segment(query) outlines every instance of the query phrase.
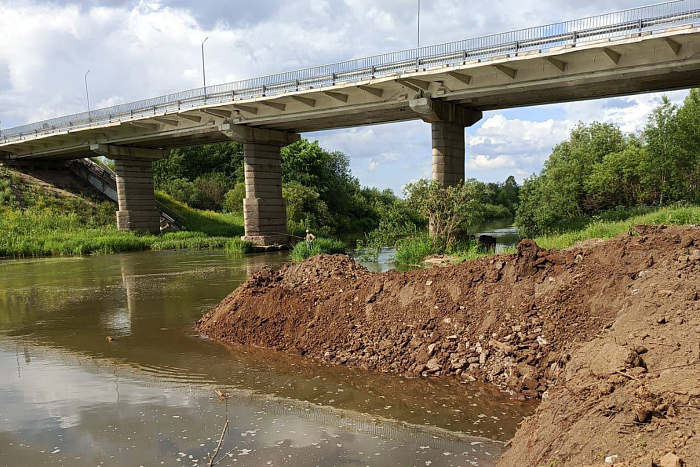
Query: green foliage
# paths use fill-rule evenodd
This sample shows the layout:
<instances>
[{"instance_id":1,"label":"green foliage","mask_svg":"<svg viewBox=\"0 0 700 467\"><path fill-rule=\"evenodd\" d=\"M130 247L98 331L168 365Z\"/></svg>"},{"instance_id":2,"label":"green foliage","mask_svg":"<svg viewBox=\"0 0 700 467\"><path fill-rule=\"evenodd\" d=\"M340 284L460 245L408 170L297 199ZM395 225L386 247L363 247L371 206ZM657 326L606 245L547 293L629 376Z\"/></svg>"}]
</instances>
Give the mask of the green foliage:
<instances>
[{"instance_id":1,"label":"green foliage","mask_svg":"<svg viewBox=\"0 0 700 467\"><path fill-rule=\"evenodd\" d=\"M246 195L245 183L239 182L234 187L225 194L222 209L224 213L236 213L242 216L243 212L243 200Z\"/></svg>"},{"instance_id":2,"label":"green foliage","mask_svg":"<svg viewBox=\"0 0 700 467\"><path fill-rule=\"evenodd\" d=\"M625 220L607 220L597 219L581 229L558 234L540 236L535 238L536 243L543 248L555 248L560 249L567 248L581 241L593 238L608 239L625 232L632 233L635 225L695 225L700 224L700 206L686 207L670 207L657 209L647 213L630 217Z\"/></svg>"},{"instance_id":3,"label":"green foliage","mask_svg":"<svg viewBox=\"0 0 700 467\"><path fill-rule=\"evenodd\" d=\"M183 203L177 201L163 192L156 192L156 198L169 209L175 213L181 218L188 231L192 231L201 232L211 236L230 237L242 236L244 232L242 215L237 213L219 213L211 211L205 211L194 209Z\"/></svg>"},{"instance_id":4,"label":"green foliage","mask_svg":"<svg viewBox=\"0 0 700 467\"><path fill-rule=\"evenodd\" d=\"M485 195L485 185L472 179L455 187L442 188L437 181L422 180L405 186L404 192L407 196L409 205L427 219L431 228L438 252L450 250L458 239L466 237L471 229L485 219L486 210L484 201Z\"/></svg>"},{"instance_id":5,"label":"green foliage","mask_svg":"<svg viewBox=\"0 0 700 467\"><path fill-rule=\"evenodd\" d=\"M424 234L416 236L404 238L399 240L396 245L396 249L395 261L400 264L415 265L419 264L428 256L438 253L439 250L431 238Z\"/></svg>"},{"instance_id":6,"label":"green foliage","mask_svg":"<svg viewBox=\"0 0 700 467\"><path fill-rule=\"evenodd\" d=\"M638 135L625 135L615 126L603 124L579 125L573 129L568 140L555 147L541 174L526 180L520 191L520 201L516 216L516 223L523 234L531 236L565 231L572 228L581 228L591 217L611 209L626 209L644 206L661 206L679 202L700 203L700 90L693 89L680 108L665 98L651 114L643 131Z\"/></svg>"},{"instance_id":7,"label":"green foliage","mask_svg":"<svg viewBox=\"0 0 700 467\"><path fill-rule=\"evenodd\" d=\"M288 223L294 226L317 230L321 226L328 225L329 215L328 208L325 202L320 199L320 194L312 188L303 185L297 181L291 181L284 184L282 190L285 203Z\"/></svg>"},{"instance_id":8,"label":"green foliage","mask_svg":"<svg viewBox=\"0 0 700 467\"><path fill-rule=\"evenodd\" d=\"M226 237L211 237L201 232L197 232L181 231L162 234L158 236L143 236L144 240L151 243L149 245L151 250L169 250L192 249L203 249L214 250L223 249L230 239Z\"/></svg>"},{"instance_id":9,"label":"green foliage","mask_svg":"<svg viewBox=\"0 0 700 467\"><path fill-rule=\"evenodd\" d=\"M245 254L253 252L253 246L252 242L244 241L240 239L231 239L226 242L225 246L225 250L230 253L239 254Z\"/></svg>"},{"instance_id":10,"label":"green foliage","mask_svg":"<svg viewBox=\"0 0 700 467\"><path fill-rule=\"evenodd\" d=\"M295 261L300 261L322 253L329 254L342 254L346 252L347 246L344 242L335 239L321 238L316 238L311 248L309 248L308 244L304 241L297 243L291 253L291 258Z\"/></svg>"}]
</instances>

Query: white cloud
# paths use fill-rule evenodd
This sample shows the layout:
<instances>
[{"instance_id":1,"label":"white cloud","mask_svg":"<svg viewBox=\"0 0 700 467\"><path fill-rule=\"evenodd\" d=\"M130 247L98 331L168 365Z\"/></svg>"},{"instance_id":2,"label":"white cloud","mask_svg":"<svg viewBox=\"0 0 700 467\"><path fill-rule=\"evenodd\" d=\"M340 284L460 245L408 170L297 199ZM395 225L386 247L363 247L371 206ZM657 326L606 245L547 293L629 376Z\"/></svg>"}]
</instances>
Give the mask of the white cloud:
<instances>
[{"instance_id":1,"label":"white cloud","mask_svg":"<svg viewBox=\"0 0 700 467\"><path fill-rule=\"evenodd\" d=\"M469 157L466 163L466 168L469 169L488 170L508 168L513 168L517 166L517 163L513 156L507 155L500 155L492 157L486 155L480 154L478 155Z\"/></svg>"}]
</instances>

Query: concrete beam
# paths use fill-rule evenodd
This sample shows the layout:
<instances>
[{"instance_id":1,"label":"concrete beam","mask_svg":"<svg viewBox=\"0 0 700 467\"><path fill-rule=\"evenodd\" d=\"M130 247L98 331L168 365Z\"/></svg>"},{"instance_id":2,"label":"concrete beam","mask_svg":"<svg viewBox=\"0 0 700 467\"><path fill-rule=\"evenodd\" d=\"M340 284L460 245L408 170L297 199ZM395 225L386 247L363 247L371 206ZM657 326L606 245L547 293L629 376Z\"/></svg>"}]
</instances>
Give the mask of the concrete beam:
<instances>
[{"instance_id":1,"label":"concrete beam","mask_svg":"<svg viewBox=\"0 0 700 467\"><path fill-rule=\"evenodd\" d=\"M619 62L622 54L608 47L606 47L602 49L603 53L615 64L617 65Z\"/></svg>"},{"instance_id":2,"label":"concrete beam","mask_svg":"<svg viewBox=\"0 0 700 467\"><path fill-rule=\"evenodd\" d=\"M463 83L463 84L470 85L472 81L472 76L464 73L453 71L449 71L451 72L447 72L447 75Z\"/></svg>"},{"instance_id":3,"label":"concrete beam","mask_svg":"<svg viewBox=\"0 0 700 467\"><path fill-rule=\"evenodd\" d=\"M164 158L168 155L168 150L163 150L146 148L119 146L100 144L90 144L89 150L99 155L113 160L126 159L141 159L156 160Z\"/></svg>"},{"instance_id":4,"label":"concrete beam","mask_svg":"<svg viewBox=\"0 0 700 467\"><path fill-rule=\"evenodd\" d=\"M378 97L382 97L383 91L384 90L380 89L370 86L366 85L358 85L358 88L363 91L374 96Z\"/></svg>"},{"instance_id":5,"label":"concrete beam","mask_svg":"<svg viewBox=\"0 0 700 467\"><path fill-rule=\"evenodd\" d=\"M150 152L142 149L132 148L120 148L133 150L137 154L142 151L146 158L115 158L115 165L117 196L119 208L117 214L117 225L120 230L131 231L145 231L155 234L160 233L160 215L156 209L152 166L153 158L149 158ZM106 151L107 155L115 152Z\"/></svg>"},{"instance_id":6,"label":"concrete beam","mask_svg":"<svg viewBox=\"0 0 700 467\"><path fill-rule=\"evenodd\" d=\"M292 133L281 132L272 130L256 128L240 125L226 123L219 126L219 131L225 135L230 139L238 142L247 143L255 143L263 145L277 146L279 147L291 144L300 140L300 135Z\"/></svg>"},{"instance_id":7,"label":"concrete beam","mask_svg":"<svg viewBox=\"0 0 700 467\"><path fill-rule=\"evenodd\" d=\"M262 103L262 104L274 109L281 111L285 111L286 107L286 105L282 103L276 102L274 101L264 100L258 102Z\"/></svg>"},{"instance_id":8,"label":"concrete beam","mask_svg":"<svg viewBox=\"0 0 700 467\"><path fill-rule=\"evenodd\" d=\"M567 66L567 62L564 61L551 56L549 56L545 58L547 61L558 69L562 72L566 71Z\"/></svg>"},{"instance_id":9,"label":"concrete beam","mask_svg":"<svg viewBox=\"0 0 700 467\"><path fill-rule=\"evenodd\" d=\"M290 96L292 100L303 104L307 106L312 108L316 106L316 101L317 100L306 97L298 96Z\"/></svg>"},{"instance_id":10,"label":"concrete beam","mask_svg":"<svg viewBox=\"0 0 700 467\"><path fill-rule=\"evenodd\" d=\"M409 101L410 108L423 120L428 123L441 122L448 122L462 125L464 127L473 125L482 118L482 112L451 103L431 98L424 97Z\"/></svg>"},{"instance_id":11,"label":"concrete beam","mask_svg":"<svg viewBox=\"0 0 700 467\"><path fill-rule=\"evenodd\" d=\"M670 37L665 37L665 41L670 48L671 48L675 55L677 55L681 52L682 44Z\"/></svg>"},{"instance_id":12,"label":"concrete beam","mask_svg":"<svg viewBox=\"0 0 700 467\"><path fill-rule=\"evenodd\" d=\"M514 68L499 64L495 64L494 67L497 70L508 77L513 80L516 78L517 74L517 70Z\"/></svg>"},{"instance_id":13,"label":"concrete beam","mask_svg":"<svg viewBox=\"0 0 700 467\"><path fill-rule=\"evenodd\" d=\"M259 114L258 113L258 109L256 107L237 104L233 105L232 106L232 107L241 111L255 115Z\"/></svg>"},{"instance_id":14,"label":"concrete beam","mask_svg":"<svg viewBox=\"0 0 700 467\"><path fill-rule=\"evenodd\" d=\"M203 112L210 115L217 117L226 118L230 118L232 114L232 112L227 110L217 109L199 109Z\"/></svg>"},{"instance_id":15,"label":"concrete beam","mask_svg":"<svg viewBox=\"0 0 700 467\"><path fill-rule=\"evenodd\" d=\"M324 94L338 101L345 103L347 103L349 95L341 93L332 91L324 91Z\"/></svg>"}]
</instances>

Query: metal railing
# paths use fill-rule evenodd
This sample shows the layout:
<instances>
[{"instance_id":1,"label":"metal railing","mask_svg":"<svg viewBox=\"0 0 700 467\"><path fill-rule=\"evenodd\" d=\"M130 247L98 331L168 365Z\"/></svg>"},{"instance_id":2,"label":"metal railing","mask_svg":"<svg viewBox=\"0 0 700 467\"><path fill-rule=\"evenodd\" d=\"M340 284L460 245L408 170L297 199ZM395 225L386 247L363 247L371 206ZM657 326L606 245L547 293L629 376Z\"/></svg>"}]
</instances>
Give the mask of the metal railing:
<instances>
[{"instance_id":1,"label":"metal railing","mask_svg":"<svg viewBox=\"0 0 700 467\"><path fill-rule=\"evenodd\" d=\"M202 106L230 103L239 100L313 88L321 88L338 84L415 71L425 67L459 65L475 59L486 59L508 54L514 56L526 51L545 50L558 46L573 45L604 39L622 38L634 33L656 32L672 27L691 24L700 18L700 0L679 0L636 8L602 15L453 42L406 50L228 83L200 88L52 119L2 130L0 136L2 143L12 142L56 132L171 113Z\"/></svg>"}]
</instances>

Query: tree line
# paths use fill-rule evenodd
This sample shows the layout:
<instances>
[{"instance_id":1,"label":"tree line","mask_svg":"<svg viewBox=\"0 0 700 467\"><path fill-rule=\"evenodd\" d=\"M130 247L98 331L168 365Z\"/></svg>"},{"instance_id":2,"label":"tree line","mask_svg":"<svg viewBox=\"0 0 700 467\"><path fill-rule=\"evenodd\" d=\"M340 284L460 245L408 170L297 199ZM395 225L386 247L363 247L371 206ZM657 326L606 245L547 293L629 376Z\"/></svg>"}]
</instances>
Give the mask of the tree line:
<instances>
[{"instance_id":1,"label":"tree line","mask_svg":"<svg viewBox=\"0 0 700 467\"><path fill-rule=\"evenodd\" d=\"M700 90L693 89L681 105L672 104L665 96L661 104L654 109L640 133L624 134L617 125L595 122L588 125L579 124L572 130L569 138L555 147L540 174L532 176L522 184L515 222L523 235L534 235L575 228L594 216L604 215L642 207L656 207L680 202L699 204L700 198Z\"/></svg>"}]
</instances>

